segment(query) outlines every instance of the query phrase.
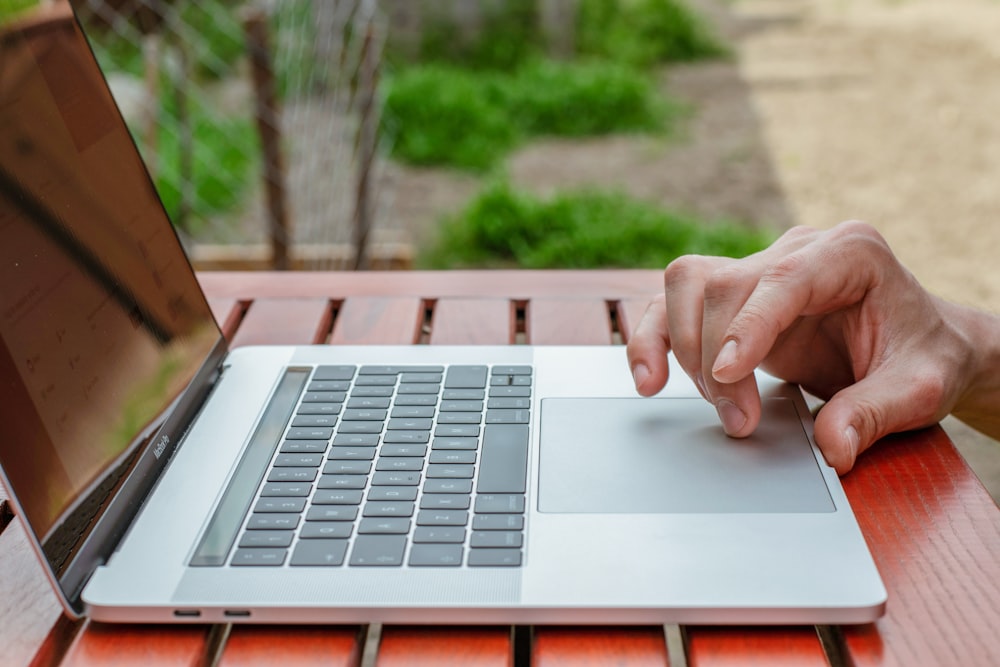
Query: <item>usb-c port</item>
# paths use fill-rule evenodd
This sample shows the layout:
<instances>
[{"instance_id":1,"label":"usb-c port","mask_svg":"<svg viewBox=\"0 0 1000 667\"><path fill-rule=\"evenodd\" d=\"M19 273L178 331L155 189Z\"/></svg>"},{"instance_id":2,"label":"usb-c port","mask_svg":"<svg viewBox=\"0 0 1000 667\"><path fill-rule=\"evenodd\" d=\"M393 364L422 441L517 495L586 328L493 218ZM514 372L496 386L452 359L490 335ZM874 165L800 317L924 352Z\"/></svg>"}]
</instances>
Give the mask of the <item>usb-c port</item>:
<instances>
[{"instance_id":1,"label":"usb-c port","mask_svg":"<svg viewBox=\"0 0 1000 667\"><path fill-rule=\"evenodd\" d=\"M224 610L224 617L236 617L243 618L250 617L251 613L249 610Z\"/></svg>"},{"instance_id":2,"label":"usb-c port","mask_svg":"<svg viewBox=\"0 0 1000 667\"><path fill-rule=\"evenodd\" d=\"M189 609L177 609L173 612L175 617L184 618L197 618L201 616L201 612L199 610Z\"/></svg>"}]
</instances>

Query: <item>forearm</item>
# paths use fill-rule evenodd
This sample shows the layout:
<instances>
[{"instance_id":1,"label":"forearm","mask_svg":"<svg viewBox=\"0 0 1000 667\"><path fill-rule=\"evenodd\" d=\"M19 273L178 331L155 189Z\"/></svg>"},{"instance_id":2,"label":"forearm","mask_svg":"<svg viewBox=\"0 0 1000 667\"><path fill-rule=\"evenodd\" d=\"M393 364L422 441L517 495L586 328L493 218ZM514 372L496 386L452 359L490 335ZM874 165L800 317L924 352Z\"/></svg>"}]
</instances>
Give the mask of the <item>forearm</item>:
<instances>
[{"instance_id":1,"label":"forearm","mask_svg":"<svg viewBox=\"0 0 1000 667\"><path fill-rule=\"evenodd\" d=\"M968 368L964 371L967 376L965 387L952 411L953 415L973 428L996 439L1000 439L1000 317L974 309L951 305L948 313L957 320L954 325L965 333L970 352Z\"/></svg>"}]
</instances>

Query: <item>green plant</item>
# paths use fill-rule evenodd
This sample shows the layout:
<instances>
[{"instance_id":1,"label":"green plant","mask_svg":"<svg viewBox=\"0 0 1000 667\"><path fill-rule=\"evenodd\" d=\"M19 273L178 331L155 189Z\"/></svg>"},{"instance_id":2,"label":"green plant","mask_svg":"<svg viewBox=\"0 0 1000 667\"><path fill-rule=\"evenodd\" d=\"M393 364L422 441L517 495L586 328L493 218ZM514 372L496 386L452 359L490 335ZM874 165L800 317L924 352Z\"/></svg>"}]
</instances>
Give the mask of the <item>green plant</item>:
<instances>
[{"instance_id":1,"label":"green plant","mask_svg":"<svg viewBox=\"0 0 1000 667\"><path fill-rule=\"evenodd\" d=\"M474 170L484 170L490 167L517 142L517 131L502 105L497 104L495 98L487 93L487 83L474 74L453 68L432 65L405 70L394 78L388 87L383 113L384 129L393 139L393 155L406 162L423 165L447 165Z\"/></svg>"},{"instance_id":2,"label":"green plant","mask_svg":"<svg viewBox=\"0 0 1000 667\"><path fill-rule=\"evenodd\" d=\"M728 50L709 28L703 19L693 12L680 0L582 0L577 15L577 49L580 54L597 56L632 65L643 67L666 62L689 61L726 55Z\"/></svg>"},{"instance_id":3,"label":"green plant","mask_svg":"<svg viewBox=\"0 0 1000 667\"><path fill-rule=\"evenodd\" d=\"M247 189L259 152L257 132L249 119L217 117L199 104L194 104L190 111L189 121L191 130L191 174L184 175L182 165L182 129L174 105L167 105L161 112L161 121L158 128L155 158L156 166L154 178L157 189L170 218L176 223L181 220L182 188L186 175L191 181L191 196L187 206L189 215L184 221L187 231L192 232L197 223L212 215L230 210L238 205Z\"/></svg>"},{"instance_id":4,"label":"green plant","mask_svg":"<svg viewBox=\"0 0 1000 667\"><path fill-rule=\"evenodd\" d=\"M722 222L708 223L695 218L670 212L648 203L632 199L621 193L592 191L562 193L547 201L513 190L508 183L501 181L489 186L459 214L445 219L436 242L421 253L421 265L436 268L478 267L568 268L623 267L661 267L682 254L695 253L743 256L764 248L773 240L773 234L738 224Z\"/></svg>"},{"instance_id":5,"label":"green plant","mask_svg":"<svg viewBox=\"0 0 1000 667\"><path fill-rule=\"evenodd\" d=\"M38 0L0 0L0 19L4 19L15 15L28 8L38 4Z\"/></svg>"}]
</instances>

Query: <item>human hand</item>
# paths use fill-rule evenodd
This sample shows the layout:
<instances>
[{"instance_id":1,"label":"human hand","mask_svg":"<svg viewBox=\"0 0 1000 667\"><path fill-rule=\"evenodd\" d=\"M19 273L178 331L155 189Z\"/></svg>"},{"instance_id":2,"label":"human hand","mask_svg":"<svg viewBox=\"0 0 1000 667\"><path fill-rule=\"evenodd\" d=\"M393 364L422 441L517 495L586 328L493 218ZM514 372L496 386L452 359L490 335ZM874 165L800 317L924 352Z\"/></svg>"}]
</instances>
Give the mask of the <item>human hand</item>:
<instances>
[{"instance_id":1,"label":"human hand","mask_svg":"<svg viewBox=\"0 0 1000 667\"><path fill-rule=\"evenodd\" d=\"M805 390L827 401L815 420L815 440L830 465L842 475L851 469L858 454L886 434L933 424L950 412L968 391L972 353L969 340L955 324L958 307L930 295L898 261L883 238L869 225L850 221L825 232L795 227L766 250L743 259L691 256L679 258L665 269L665 294L653 300L628 342L628 358L639 394L650 396L666 386L669 350L706 398L716 406L725 431L734 438L751 435L760 420L761 405L753 370L758 366L775 376L801 385Z\"/></svg>"}]
</instances>

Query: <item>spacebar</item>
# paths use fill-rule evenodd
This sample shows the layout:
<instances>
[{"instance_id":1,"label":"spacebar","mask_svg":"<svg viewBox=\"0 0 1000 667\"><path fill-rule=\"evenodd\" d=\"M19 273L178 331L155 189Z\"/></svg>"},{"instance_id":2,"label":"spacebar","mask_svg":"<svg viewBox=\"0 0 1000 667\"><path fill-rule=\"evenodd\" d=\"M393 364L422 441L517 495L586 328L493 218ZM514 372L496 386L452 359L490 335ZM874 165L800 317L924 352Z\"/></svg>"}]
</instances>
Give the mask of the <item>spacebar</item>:
<instances>
[{"instance_id":1,"label":"spacebar","mask_svg":"<svg viewBox=\"0 0 1000 667\"><path fill-rule=\"evenodd\" d=\"M477 486L478 493L525 493L529 434L528 424L489 424L484 427L483 446Z\"/></svg>"}]
</instances>

